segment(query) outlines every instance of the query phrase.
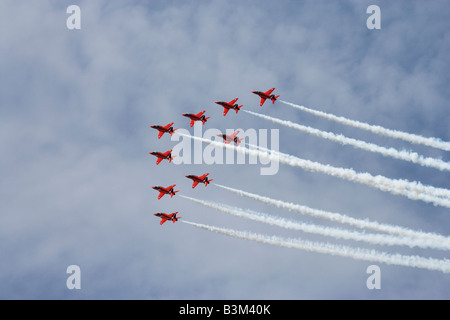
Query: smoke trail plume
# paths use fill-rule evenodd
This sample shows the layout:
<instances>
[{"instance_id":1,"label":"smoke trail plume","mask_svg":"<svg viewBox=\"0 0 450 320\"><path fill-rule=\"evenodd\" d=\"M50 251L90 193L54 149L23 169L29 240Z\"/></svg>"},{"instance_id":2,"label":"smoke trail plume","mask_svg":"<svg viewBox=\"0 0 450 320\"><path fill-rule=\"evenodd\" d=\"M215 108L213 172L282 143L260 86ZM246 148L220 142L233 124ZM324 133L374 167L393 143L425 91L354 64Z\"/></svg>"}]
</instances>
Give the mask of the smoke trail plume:
<instances>
[{"instance_id":1,"label":"smoke trail plume","mask_svg":"<svg viewBox=\"0 0 450 320\"><path fill-rule=\"evenodd\" d=\"M391 246L398 245L413 247L430 248L445 250L450 250L450 244L448 240L446 244L441 241L433 241L429 239L417 238L413 238L402 236L394 236L383 234L378 234L364 233L342 229L322 226L318 225L299 222L269 215L251 210L238 208L210 201L205 201L182 195L181 197L210 208L239 217L248 219L264 223L270 225L288 229L302 231L308 233L316 234L333 237L338 239L342 239L360 241L378 245L387 245Z\"/></svg>"},{"instance_id":2,"label":"smoke trail plume","mask_svg":"<svg viewBox=\"0 0 450 320\"><path fill-rule=\"evenodd\" d=\"M258 113L246 110L242 110L242 111L253 115L293 129L313 135L318 137L337 142L346 145L350 145L357 148L368 151L381 154L393 158L411 162L423 166L435 168L444 171L442 170L450 171L450 163L442 161L443 160L427 157L423 157L415 152L401 151L394 148L387 148L371 143L347 137L340 134L338 135L295 123Z\"/></svg>"},{"instance_id":3,"label":"smoke trail plume","mask_svg":"<svg viewBox=\"0 0 450 320\"><path fill-rule=\"evenodd\" d=\"M366 219L357 219L346 215L315 209L305 206L274 199L233 188L214 183L214 185L242 196L267 204L272 205L278 208L285 209L318 218L326 219L331 221L350 225L359 228L372 230L402 236L423 239L427 241L440 242L445 246L450 246L450 238L434 233L430 233L418 231L399 226L385 224L381 224L377 222Z\"/></svg>"},{"instance_id":4,"label":"smoke trail plume","mask_svg":"<svg viewBox=\"0 0 450 320\"><path fill-rule=\"evenodd\" d=\"M420 144L440 149L446 151L450 151L450 142L443 141L439 139L432 137L429 138L418 135L395 130L389 129L379 126L375 125L371 125L363 122L347 119L347 118L311 109L305 107L281 100L278 101L308 113L330 120L349 126L372 132L376 134L386 136L392 138L401 139L405 141L416 144Z\"/></svg>"},{"instance_id":5,"label":"smoke trail plume","mask_svg":"<svg viewBox=\"0 0 450 320\"><path fill-rule=\"evenodd\" d=\"M361 248L355 248L347 246L335 245L329 243L315 242L297 239L288 239L275 236L268 236L249 232L211 226L192 222L185 220L181 222L210 231L230 236L236 238L259 242L262 243L308 251L352 258L358 260L377 262L389 264L440 271L444 273L450 273L450 260L445 259L441 260L432 258L426 258L418 256L409 256L397 254L391 254L374 250L369 250Z\"/></svg>"},{"instance_id":6,"label":"smoke trail plume","mask_svg":"<svg viewBox=\"0 0 450 320\"><path fill-rule=\"evenodd\" d=\"M229 149L246 154L254 156L264 157L269 160L273 161L277 161L291 166L298 167L314 172L318 172L341 178L349 181L356 182L376 188L382 191L389 192L395 195L402 195L414 200L419 200L450 208L450 190L423 185L419 182L411 182L406 180L390 179L380 175L374 176L368 173L358 173L352 169L340 168L322 164L308 160L306 160L279 152L272 151L268 153L260 150L238 147L199 137L178 133L180 135L196 140L208 143L216 146Z\"/></svg>"}]
</instances>

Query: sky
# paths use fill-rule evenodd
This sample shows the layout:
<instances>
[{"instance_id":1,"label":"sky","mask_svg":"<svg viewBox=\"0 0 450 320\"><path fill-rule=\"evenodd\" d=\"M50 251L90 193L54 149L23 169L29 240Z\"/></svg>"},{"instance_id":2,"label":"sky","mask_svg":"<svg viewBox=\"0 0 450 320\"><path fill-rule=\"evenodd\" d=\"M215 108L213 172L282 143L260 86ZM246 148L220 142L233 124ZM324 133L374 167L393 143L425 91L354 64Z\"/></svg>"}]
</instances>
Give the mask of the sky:
<instances>
[{"instance_id":1,"label":"sky","mask_svg":"<svg viewBox=\"0 0 450 320\"><path fill-rule=\"evenodd\" d=\"M274 89L284 101L384 127L449 141L450 55L450 1L175 1L46 1L0 1L0 299L10 299L428 299L450 299L450 275L443 272L354 259L258 243L214 233L180 222L184 220L230 229L359 247L439 259L450 258L447 251L396 246L380 246L287 230L225 214L181 198L180 194L304 222L343 228L347 226L269 206L219 188L215 183L302 205L364 219L450 236L449 209L331 176L281 164L274 175L261 175L262 163L222 164L160 162L148 152L167 151L182 141L166 134L160 139L150 125L174 123L174 127L194 132L259 129L278 130L279 138L273 141L281 152L320 163L449 189L449 173L353 148L296 131L243 112L230 111L225 118L215 100L230 101L237 96L244 109L388 147L409 151L450 162L449 152L377 135L304 113L278 101L259 107L259 98L250 91ZM380 6L381 29L368 30L366 9L373 4ZM69 265L80 266L81 289L69 290L66 284ZM69 30L66 24L70 4L81 8L81 29ZM368 267L375 264L381 269L381 289L367 289ZM180 114L204 111L211 117L204 126L189 127L189 120ZM206 187L199 185L194 190L185 175L208 173L214 181ZM160 226L154 212L177 212L183 219ZM158 200L153 185L172 186L181 191L176 195Z\"/></svg>"}]
</instances>

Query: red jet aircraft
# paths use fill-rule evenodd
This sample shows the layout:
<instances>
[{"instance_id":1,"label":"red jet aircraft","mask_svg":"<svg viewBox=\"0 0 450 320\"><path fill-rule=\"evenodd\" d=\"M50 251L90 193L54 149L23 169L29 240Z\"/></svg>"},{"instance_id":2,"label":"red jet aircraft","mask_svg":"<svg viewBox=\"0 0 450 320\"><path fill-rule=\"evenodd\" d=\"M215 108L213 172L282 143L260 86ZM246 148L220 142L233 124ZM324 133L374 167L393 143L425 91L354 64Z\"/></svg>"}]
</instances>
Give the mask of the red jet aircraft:
<instances>
[{"instance_id":1,"label":"red jet aircraft","mask_svg":"<svg viewBox=\"0 0 450 320\"><path fill-rule=\"evenodd\" d=\"M219 136L223 138L226 145L233 141L235 142L238 147L240 142L241 141L245 139L243 138L239 139L239 137L237 137L237 134L241 131L237 131L230 135L222 134L217 134L217 136Z\"/></svg>"},{"instance_id":2,"label":"red jet aircraft","mask_svg":"<svg viewBox=\"0 0 450 320\"><path fill-rule=\"evenodd\" d=\"M169 132L172 137L173 132L179 129L175 129L171 126L175 123L172 122L172 123L165 125L167 126L151 125L150 127L155 129L159 131L158 135L158 139L160 139L163 135L164 133Z\"/></svg>"},{"instance_id":3,"label":"red jet aircraft","mask_svg":"<svg viewBox=\"0 0 450 320\"><path fill-rule=\"evenodd\" d=\"M280 95L275 96L275 95L271 93L276 89L274 88L271 89L265 92L257 91L252 91L252 93L256 94L261 97L260 104L260 106L263 106L264 102L265 104L266 99L271 99L273 103L273 104Z\"/></svg>"},{"instance_id":4,"label":"red jet aircraft","mask_svg":"<svg viewBox=\"0 0 450 320\"><path fill-rule=\"evenodd\" d=\"M230 109L234 109L236 111L236 115L237 114L239 110L243 105L237 106L239 105L235 102L239 99L237 98L236 98L229 102L217 101L214 102L224 107L223 115L226 116L226 115Z\"/></svg>"},{"instance_id":5,"label":"red jet aircraft","mask_svg":"<svg viewBox=\"0 0 450 320\"><path fill-rule=\"evenodd\" d=\"M174 224L178 219L183 218L181 217L176 217L176 216L178 212L175 212L171 214L161 213L155 213L154 215L161 218L160 225L164 224L167 221L173 221Z\"/></svg>"},{"instance_id":6,"label":"red jet aircraft","mask_svg":"<svg viewBox=\"0 0 450 320\"><path fill-rule=\"evenodd\" d=\"M208 173L205 174L200 176L190 175L188 175L184 176L186 177L193 180L193 183L192 188L194 188L200 183L204 183L206 187L212 180L213 182L213 179L209 179L206 177L210 174Z\"/></svg>"},{"instance_id":7,"label":"red jet aircraft","mask_svg":"<svg viewBox=\"0 0 450 320\"><path fill-rule=\"evenodd\" d=\"M196 121L202 121L203 124L207 123L205 122L211 117L205 117L204 114L206 112L205 110L197 114L193 114L187 113L182 114L182 115L187 117L191 119L190 126L192 128L195 122Z\"/></svg>"},{"instance_id":8,"label":"red jet aircraft","mask_svg":"<svg viewBox=\"0 0 450 320\"><path fill-rule=\"evenodd\" d=\"M153 186L152 188L158 191L159 191L158 200L162 198L165 194L170 194L171 198L179 191L174 191L174 187L177 185L173 185L165 188L160 186Z\"/></svg>"},{"instance_id":9,"label":"red jet aircraft","mask_svg":"<svg viewBox=\"0 0 450 320\"><path fill-rule=\"evenodd\" d=\"M164 159L168 159L170 163L172 159L177 156L172 156L171 151L172 153L172 149L163 153L159 152L149 152L149 154L151 154L157 157L156 165L160 165L158 164Z\"/></svg>"}]
</instances>

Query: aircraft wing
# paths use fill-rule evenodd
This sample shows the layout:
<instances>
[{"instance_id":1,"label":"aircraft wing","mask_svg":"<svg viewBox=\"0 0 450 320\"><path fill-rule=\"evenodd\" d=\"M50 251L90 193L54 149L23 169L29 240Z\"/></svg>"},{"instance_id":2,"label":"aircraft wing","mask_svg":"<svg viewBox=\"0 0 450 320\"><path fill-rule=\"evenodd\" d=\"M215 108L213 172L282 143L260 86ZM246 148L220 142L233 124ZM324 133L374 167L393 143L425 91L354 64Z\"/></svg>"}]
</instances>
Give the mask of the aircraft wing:
<instances>
[{"instance_id":1,"label":"aircraft wing","mask_svg":"<svg viewBox=\"0 0 450 320\"><path fill-rule=\"evenodd\" d=\"M168 220L163 218L162 218L160 222L160 225L162 225Z\"/></svg>"},{"instance_id":2,"label":"aircraft wing","mask_svg":"<svg viewBox=\"0 0 450 320\"><path fill-rule=\"evenodd\" d=\"M163 154L166 158L172 151L172 148L171 150L169 150L163 153Z\"/></svg>"},{"instance_id":3,"label":"aircraft wing","mask_svg":"<svg viewBox=\"0 0 450 320\"><path fill-rule=\"evenodd\" d=\"M266 98L261 98L260 102L260 106L263 106L264 102L265 104Z\"/></svg>"},{"instance_id":4,"label":"aircraft wing","mask_svg":"<svg viewBox=\"0 0 450 320\"><path fill-rule=\"evenodd\" d=\"M160 131L158 135L158 139L159 139L163 136L164 132L162 131Z\"/></svg>"},{"instance_id":5,"label":"aircraft wing","mask_svg":"<svg viewBox=\"0 0 450 320\"><path fill-rule=\"evenodd\" d=\"M196 113L196 117L200 118L206 111L205 109L204 111L200 112L197 114Z\"/></svg>"},{"instance_id":6,"label":"aircraft wing","mask_svg":"<svg viewBox=\"0 0 450 320\"><path fill-rule=\"evenodd\" d=\"M273 88L271 89L264 93L267 95L270 95L275 89L276 88Z\"/></svg>"},{"instance_id":7,"label":"aircraft wing","mask_svg":"<svg viewBox=\"0 0 450 320\"><path fill-rule=\"evenodd\" d=\"M235 132L228 137L232 138L236 137L236 135L240 132L238 131Z\"/></svg>"},{"instance_id":8,"label":"aircraft wing","mask_svg":"<svg viewBox=\"0 0 450 320\"><path fill-rule=\"evenodd\" d=\"M224 108L223 115L224 116L226 116L227 112L228 114L229 109L228 108Z\"/></svg>"},{"instance_id":9,"label":"aircraft wing","mask_svg":"<svg viewBox=\"0 0 450 320\"><path fill-rule=\"evenodd\" d=\"M156 161L156 165L159 165L160 163L163 159L164 158L160 158L158 157Z\"/></svg>"},{"instance_id":10,"label":"aircraft wing","mask_svg":"<svg viewBox=\"0 0 450 320\"><path fill-rule=\"evenodd\" d=\"M198 185L199 181L194 181L192 187L193 188L194 188Z\"/></svg>"},{"instance_id":11,"label":"aircraft wing","mask_svg":"<svg viewBox=\"0 0 450 320\"><path fill-rule=\"evenodd\" d=\"M195 123L195 120L191 120L190 125L190 127L193 127Z\"/></svg>"},{"instance_id":12,"label":"aircraft wing","mask_svg":"<svg viewBox=\"0 0 450 320\"><path fill-rule=\"evenodd\" d=\"M158 196L158 200L162 198L164 195L163 191L162 193L161 191Z\"/></svg>"},{"instance_id":13,"label":"aircraft wing","mask_svg":"<svg viewBox=\"0 0 450 320\"><path fill-rule=\"evenodd\" d=\"M236 98L234 99L227 104L231 105L235 104L238 99L239 98Z\"/></svg>"}]
</instances>

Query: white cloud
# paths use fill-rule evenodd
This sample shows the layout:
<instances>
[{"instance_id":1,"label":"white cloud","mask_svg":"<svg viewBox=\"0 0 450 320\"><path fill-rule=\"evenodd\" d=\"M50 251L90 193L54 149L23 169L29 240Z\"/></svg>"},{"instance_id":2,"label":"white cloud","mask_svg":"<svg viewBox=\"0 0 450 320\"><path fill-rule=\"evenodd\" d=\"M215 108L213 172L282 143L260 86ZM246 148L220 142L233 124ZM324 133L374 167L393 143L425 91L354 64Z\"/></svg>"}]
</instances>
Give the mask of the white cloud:
<instances>
[{"instance_id":1,"label":"white cloud","mask_svg":"<svg viewBox=\"0 0 450 320\"><path fill-rule=\"evenodd\" d=\"M64 2L32 2L1 1L0 10L0 38L0 155L0 241L5 244L0 251L9 264L0 266L2 298L77 298L65 288L67 265L79 264L82 270L82 298L288 298L373 298L365 287L367 264L339 258L276 248L219 236L176 223L159 226L153 212L177 210L183 218L220 226L281 234L280 230L217 214L178 198L157 200L152 185L176 183L185 194L286 216L291 213L266 208L218 190L213 185L193 190L185 174L209 172L217 182L292 202L382 222L449 234L448 210L389 195L334 178L281 166L277 176L259 176L258 166L174 166L164 162L157 166L148 151L165 151L174 144L166 136L159 140L149 125L175 122L175 127L188 128L188 122L180 113L207 110L211 117L206 126L221 129L241 127L270 128L268 124L241 113L222 116L222 110L212 101L239 97L247 110L259 111L258 98L249 92L275 86L284 100L386 127L450 140L447 111L449 38L444 33L449 23L438 3L408 2L409 11L403 12L405 3L381 2L383 26L376 35L365 28L365 6L359 2L233 2L221 1L183 4L112 1L81 1L82 30L67 31ZM343 147L289 130L280 129L280 151L336 166L449 187L447 175ZM381 265L384 281L390 288L379 295L388 298L447 298L449 290L444 276L431 272ZM263 106L267 114L389 146L413 148L340 127L276 104ZM447 154L417 148L418 153L449 159Z\"/></svg>"}]
</instances>

